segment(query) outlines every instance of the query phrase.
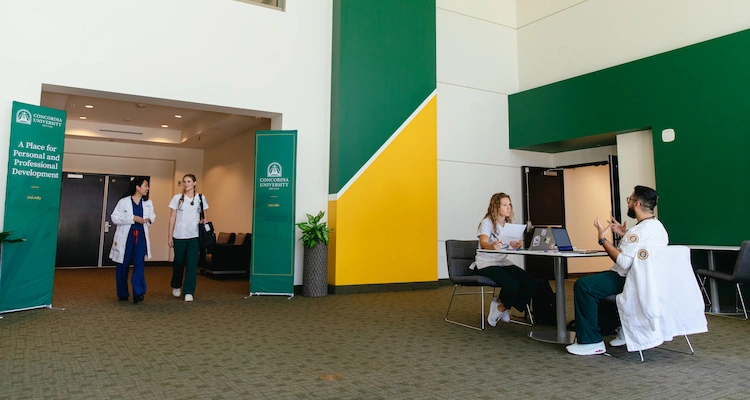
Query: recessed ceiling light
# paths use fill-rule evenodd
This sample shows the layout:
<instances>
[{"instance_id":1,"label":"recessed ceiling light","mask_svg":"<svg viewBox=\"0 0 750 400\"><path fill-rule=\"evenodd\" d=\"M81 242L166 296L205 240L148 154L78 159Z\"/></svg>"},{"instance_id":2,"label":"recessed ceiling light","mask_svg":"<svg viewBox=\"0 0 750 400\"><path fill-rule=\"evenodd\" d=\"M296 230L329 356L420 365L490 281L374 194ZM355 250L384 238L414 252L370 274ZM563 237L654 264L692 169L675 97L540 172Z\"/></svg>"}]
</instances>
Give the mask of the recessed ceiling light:
<instances>
[{"instance_id":1,"label":"recessed ceiling light","mask_svg":"<svg viewBox=\"0 0 750 400\"><path fill-rule=\"evenodd\" d=\"M168 125L166 124L162 124L161 127L164 128L168 128Z\"/></svg>"},{"instance_id":2,"label":"recessed ceiling light","mask_svg":"<svg viewBox=\"0 0 750 400\"><path fill-rule=\"evenodd\" d=\"M85 108L93 109L95 107L92 105L87 105L89 104L85 105Z\"/></svg>"},{"instance_id":3,"label":"recessed ceiling light","mask_svg":"<svg viewBox=\"0 0 750 400\"><path fill-rule=\"evenodd\" d=\"M79 116L79 119L84 120L88 119L87 118L86 116Z\"/></svg>"},{"instance_id":4,"label":"recessed ceiling light","mask_svg":"<svg viewBox=\"0 0 750 400\"><path fill-rule=\"evenodd\" d=\"M182 115L174 115L175 118L182 118Z\"/></svg>"}]
</instances>

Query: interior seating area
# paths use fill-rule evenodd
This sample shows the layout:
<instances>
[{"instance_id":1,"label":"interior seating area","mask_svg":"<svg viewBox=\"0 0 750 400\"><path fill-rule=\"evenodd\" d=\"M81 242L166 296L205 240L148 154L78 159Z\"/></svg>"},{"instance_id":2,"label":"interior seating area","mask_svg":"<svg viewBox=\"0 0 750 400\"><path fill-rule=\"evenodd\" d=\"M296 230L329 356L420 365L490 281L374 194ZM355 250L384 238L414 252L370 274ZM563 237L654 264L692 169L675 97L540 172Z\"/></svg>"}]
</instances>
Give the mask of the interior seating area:
<instances>
[{"instance_id":1,"label":"interior seating area","mask_svg":"<svg viewBox=\"0 0 750 400\"><path fill-rule=\"evenodd\" d=\"M251 251L252 235L249 233L234 233L220 232L217 236L217 242L213 249L202 259L201 273L215 275L242 274L249 274Z\"/></svg>"}]
</instances>

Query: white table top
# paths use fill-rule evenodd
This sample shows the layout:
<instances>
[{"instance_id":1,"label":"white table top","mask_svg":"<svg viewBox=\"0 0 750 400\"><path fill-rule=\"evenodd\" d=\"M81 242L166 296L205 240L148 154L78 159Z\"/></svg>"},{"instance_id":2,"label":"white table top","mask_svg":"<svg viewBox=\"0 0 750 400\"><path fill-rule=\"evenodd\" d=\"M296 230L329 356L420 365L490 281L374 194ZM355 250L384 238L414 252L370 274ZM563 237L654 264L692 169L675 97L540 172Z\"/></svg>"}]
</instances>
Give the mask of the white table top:
<instances>
[{"instance_id":1,"label":"white table top","mask_svg":"<svg viewBox=\"0 0 750 400\"><path fill-rule=\"evenodd\" d=\"M729 251L739 251L740 247L741 246L726 246L706 245L683 245L691 249L696 250L708 250Z\"/></svg>"},{"instance_id":2,"label":"white table top","mask_svg":"<svg viewBox=\"0 0 750 400\"><path fill-rule=\"evenodd\" d=\"M497 253L510 254L529 255L553 257L573 258L574 257L597 257L608 256L608 254L604 251L589 253L564 252L556 251L520 250L504 249L498 250L478 249L479 252Z\"/></svg>"}]
</instances>

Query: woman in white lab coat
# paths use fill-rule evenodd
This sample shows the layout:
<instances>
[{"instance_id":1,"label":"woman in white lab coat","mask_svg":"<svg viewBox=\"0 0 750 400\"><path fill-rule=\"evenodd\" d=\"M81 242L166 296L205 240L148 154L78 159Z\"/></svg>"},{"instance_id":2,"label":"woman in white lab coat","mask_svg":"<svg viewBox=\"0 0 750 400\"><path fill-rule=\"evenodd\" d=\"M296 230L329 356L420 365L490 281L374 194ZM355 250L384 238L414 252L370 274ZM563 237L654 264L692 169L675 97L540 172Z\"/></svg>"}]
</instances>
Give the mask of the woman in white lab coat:
<instances>
[{"instance_id":1,"label":"woman in white lab coat","mask_svg":"<svg viewBox=\"0 0 750 400\"><path fill-rule=\"evenodd\" d=\"M117 225L111 250L109 256L117 264L116 271L117 293L120 302L129 300L128 279L129 266L132 261L134 267L131 279L131 283L133 294L133 303L136 304L144 300L146 289L145 272L145 257L151 258L151 250L149 236L149 225L154 222L155 216L153 204L148 198L149 184L147 177L136 177L131 180L129 188L124 197L120 199L111 215L111 221Z\"/></svg>"}]
</instances>

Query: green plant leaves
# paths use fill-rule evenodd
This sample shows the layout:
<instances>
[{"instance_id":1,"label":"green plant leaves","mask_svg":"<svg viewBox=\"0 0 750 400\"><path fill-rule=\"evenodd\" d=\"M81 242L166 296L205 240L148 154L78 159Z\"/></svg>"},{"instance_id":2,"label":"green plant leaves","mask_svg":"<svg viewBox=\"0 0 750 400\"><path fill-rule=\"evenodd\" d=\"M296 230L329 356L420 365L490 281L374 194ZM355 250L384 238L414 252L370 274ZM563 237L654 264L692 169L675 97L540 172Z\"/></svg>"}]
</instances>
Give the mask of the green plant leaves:
<instances>
[{"instance_id":1,"label":"green plant leaves","mask_svg":"<svg viewBox=\"0 0 750 400\"><path fill-rule=\"evenodd\" d=\"M6 231L4 232L0 232L0 243L15 243L19 242L26 241L26 239L8 239L8 237L14 232L10 231Z\"/></svg>"},{"instance_id":2,"label":"green plant leaves","mask_svg":"<svg viewBox=\"0 0 750 400\"><path fill-rule=\"evenodd\" d=\"M321 223L320 220L324 217L324 212L320 211L317 215L313 216L309 214L306 214L308 221L306 222L297 223L296 225L302 232L302 236L300 239L303 243L303 245L310 248L314 247L318 243L323 243L328 244L329 240L329 232L334 229L328 228L325 222Z\"/></svg>"}]
</instances>

